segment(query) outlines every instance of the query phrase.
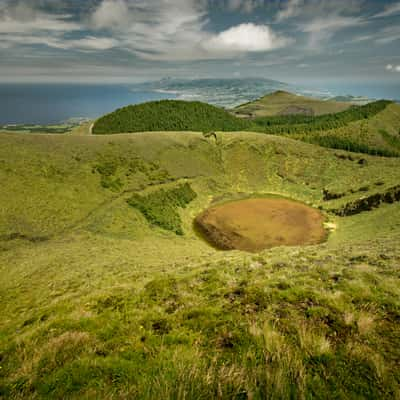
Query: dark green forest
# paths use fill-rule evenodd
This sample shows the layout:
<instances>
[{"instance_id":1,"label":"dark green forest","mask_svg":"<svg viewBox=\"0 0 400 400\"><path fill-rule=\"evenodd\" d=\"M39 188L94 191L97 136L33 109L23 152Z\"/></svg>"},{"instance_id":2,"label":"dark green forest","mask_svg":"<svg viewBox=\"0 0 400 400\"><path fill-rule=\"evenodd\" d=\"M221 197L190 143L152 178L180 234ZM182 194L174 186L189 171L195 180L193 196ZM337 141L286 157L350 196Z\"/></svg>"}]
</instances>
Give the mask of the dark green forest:
<instances>
[{"instance_id":1,"label":"dark green forest","mask_svg":"<svg viewBox=\"0 0 400 400\"><path fill-rule=\"evenodd\" d=\"M123 133L151 131L199 131L206 132L214 130L219 131L236 131L248 129L250 125L249 121L239 119L233 116L223 109L204 103L169 100L150 102L137 105L131 105L120 109L97 120L93 128L93 134L102 134Z\"/></svg>"}]
</instances>

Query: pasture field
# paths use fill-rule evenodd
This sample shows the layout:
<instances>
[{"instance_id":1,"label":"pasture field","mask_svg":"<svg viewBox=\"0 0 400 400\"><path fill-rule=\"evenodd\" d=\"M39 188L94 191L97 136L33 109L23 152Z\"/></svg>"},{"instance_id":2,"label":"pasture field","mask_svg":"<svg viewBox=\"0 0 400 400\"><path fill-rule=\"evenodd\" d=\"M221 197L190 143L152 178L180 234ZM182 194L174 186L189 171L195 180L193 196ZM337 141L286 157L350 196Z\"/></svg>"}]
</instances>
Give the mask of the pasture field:
<instances>
[{"instance_id":1,"label":"pasture field","mask_svg":"<svg viewBox=\"0 0 400 400\"><path fill-rule=\"evenodd\" d=\"M70 135L0 134L0 398L25 399L131 398L146 399L285 399L368 398L391 399L400 397L400 201L400 160L325 148L285 137L249 132L219 132L208 138L197 132L151 132L145 133L108 135ZM255 253L216 250L196 233L193 219L211 206L236 199L273 194L298 201L320 210L325 215L325 227L329 232L326 242L306 246L276 247Z\"/></svg>"}]
</instances>

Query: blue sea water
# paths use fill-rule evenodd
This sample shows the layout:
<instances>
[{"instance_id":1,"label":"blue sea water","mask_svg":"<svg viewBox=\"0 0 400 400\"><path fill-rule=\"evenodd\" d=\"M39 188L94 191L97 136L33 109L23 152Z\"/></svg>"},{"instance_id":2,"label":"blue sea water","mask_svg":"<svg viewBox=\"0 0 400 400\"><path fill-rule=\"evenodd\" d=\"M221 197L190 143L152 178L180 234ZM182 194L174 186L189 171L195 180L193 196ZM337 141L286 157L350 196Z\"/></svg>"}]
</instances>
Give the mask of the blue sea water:
<instances>
[{"instance_id":1,"label":"blue sea water","mask_svg":"<svg viewBox=\"0 0 400 400\"><path fill-rule=\"evenodd\" d=\"M0 125L13 124L56 124L72 118L86 118L93 119L126 105L167 98L174 98L175 94L140 90L136 91L129 86L119 85L95 85L59 84L0 84Z\"/></svg>"},{"instance_id":2,"label":"blue sea water","mask_svg":"<svg viewBox=\"0 0 400 400\"><path fill-rule=\"evenodd\" d=\"M366 83L346 83L330 82L287 84L281 82L257 78L223 80L219 79L185 81L169 79L141 84L112 85L50 84L0 84L0 125L13 124L56 124L74 118L81 118L94 119L123 106L155 100L176 98L186 100L196 100L208 102L217 106L230 107L250 101L276 90L286 90L309 96L324 98L341 95L364 96L374 100L383 98L400 101L400 84L372 82Z\"/></svg>"}]
</instances>

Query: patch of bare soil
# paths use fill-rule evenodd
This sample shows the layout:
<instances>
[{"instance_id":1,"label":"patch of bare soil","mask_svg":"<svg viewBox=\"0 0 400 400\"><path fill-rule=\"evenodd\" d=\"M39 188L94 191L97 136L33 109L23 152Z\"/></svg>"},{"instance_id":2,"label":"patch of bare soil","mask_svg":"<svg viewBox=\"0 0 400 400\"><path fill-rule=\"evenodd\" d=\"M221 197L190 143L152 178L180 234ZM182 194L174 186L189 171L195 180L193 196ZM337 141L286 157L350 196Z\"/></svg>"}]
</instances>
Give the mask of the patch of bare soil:
<instances>
[{"instance_id":1,"label":"patch of bare soil","mask_svg":"<svg viewBox=\"0 0 400 400\"><path fill-rule=\"evenodd\" d=\"M195 224L207 241L214 246L223 250L242 250L252 252L256 252L277 246L307 245L320 243L326 238L326 232L323 226L324 216L317 210L300 203L286 199L268 198L249 199L231 202L209 208L195 219Z\"/></svg>"},{"instance_id":2,"label":"patch of bare soil","mask_svg":"<svg viewBox=\"0 0 400 400\"><path fill-rule=\"evenodd\" d=\"M314 110L311 108L292 105L287 107L281 111L278 115L286 116L289 115L297 115L314 116Z\"/></svg>"}]
</instances>

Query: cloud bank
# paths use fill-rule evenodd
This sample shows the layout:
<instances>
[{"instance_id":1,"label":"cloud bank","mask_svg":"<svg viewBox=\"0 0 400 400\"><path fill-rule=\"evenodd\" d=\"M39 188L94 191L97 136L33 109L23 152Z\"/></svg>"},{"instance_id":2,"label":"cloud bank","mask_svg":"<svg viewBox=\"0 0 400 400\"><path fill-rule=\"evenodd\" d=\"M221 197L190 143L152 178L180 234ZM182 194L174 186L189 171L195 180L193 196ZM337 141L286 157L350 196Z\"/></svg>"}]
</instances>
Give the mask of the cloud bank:
<instances>
[{"instance_id":1,"label":"cloud bank","mask_svg":"<svg viewBox=\"0 0 400 400\"><path fill-rule=\"evenodd\" d=\"M376 74L382 74L382 59L392 60L394 72L398 63L398 43L400 39L400 1L389 0L275 0L29 0L0 0L0 72L16 69L29 58L36 69L58 64L56 60L68 60L68 67L87 64L89 71L95 66L107 66L106 70L122 68L128 72L133 69L134 74L167 71L170 75L182 68L214 71L213 65L229 67L232 58L241 61L240 71L233 71L245 76L255 70L262 74L291 68L297 74L310 74L314 71L328 70L348 69L368 71L373 69ZM374 62L373 57L379 53L381 57ZM59 61L60 69L66 65Z\"/></svg>"}]
</instances>

